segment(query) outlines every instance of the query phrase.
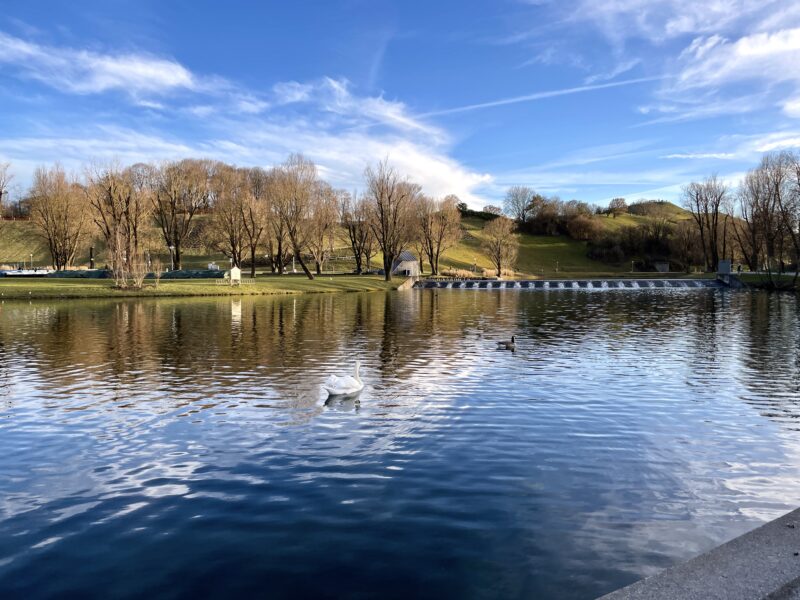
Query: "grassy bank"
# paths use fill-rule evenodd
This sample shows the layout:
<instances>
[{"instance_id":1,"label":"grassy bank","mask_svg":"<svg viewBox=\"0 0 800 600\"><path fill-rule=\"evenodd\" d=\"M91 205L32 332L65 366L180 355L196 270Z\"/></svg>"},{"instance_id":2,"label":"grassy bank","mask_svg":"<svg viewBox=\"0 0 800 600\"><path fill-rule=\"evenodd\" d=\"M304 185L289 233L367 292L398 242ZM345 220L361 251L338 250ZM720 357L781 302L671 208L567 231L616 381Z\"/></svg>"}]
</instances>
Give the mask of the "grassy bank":
<instances>
[{"instance_id":1,"label":"grassy bank","mask_svg":"<svg viewBox=\"0 0 800 600\"><path fill-rule=\"evenodd\" d=\"M320 277L313 280L297 276L270 276L257 279L253 282L234 287L217 283L216 279L180 280L162 280L157 286L151 281L147 281L143 290L115 289L113 280L71 279L45 278L41 279L22 279L0 278L0 299L114 298L136 297L240 296L245 295L269 295L315 293L384 291L395 289L404 282L404 278L397 278L388 283L375 276L352 276Z\"/></svg>"},{"instance_id":2,"label":"grassy bank","mask_svg":"<svg viewBox=\"0 0 800 600\"><path fill-rule=\"evenodd\" d=\"M793 275L785 275L773 274L771 280L769 275L757 273L744 273L739 276L741 281L750 287L757 289L779 290L792 291L797 291L795 279Z\"/></svg>"}]
</instances>

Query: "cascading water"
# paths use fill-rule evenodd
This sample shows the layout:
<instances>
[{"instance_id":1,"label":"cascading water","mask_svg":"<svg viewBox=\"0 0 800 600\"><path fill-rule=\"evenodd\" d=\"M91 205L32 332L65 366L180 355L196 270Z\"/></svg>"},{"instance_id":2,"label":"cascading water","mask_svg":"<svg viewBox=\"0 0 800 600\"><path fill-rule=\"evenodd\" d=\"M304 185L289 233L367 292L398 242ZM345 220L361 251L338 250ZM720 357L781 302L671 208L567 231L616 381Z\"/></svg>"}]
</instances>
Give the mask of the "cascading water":
<instances>
[{"instance_id":1,"label":"cascading water","mask_svg":"<svg viewBox=\"0 0 800 600\"><path fill-rule=\"evenodd\" d=\"M423 280L416 283L413 287L432 289L498 289L502 290L513 289L569 289L573 290L586 289L652 289L672 288L676 289L725 288L723 284L715 280L642 279L638 280L589 280L533 281L487 281L483 280L449 281Z\"/></svg>"}]
</instances>

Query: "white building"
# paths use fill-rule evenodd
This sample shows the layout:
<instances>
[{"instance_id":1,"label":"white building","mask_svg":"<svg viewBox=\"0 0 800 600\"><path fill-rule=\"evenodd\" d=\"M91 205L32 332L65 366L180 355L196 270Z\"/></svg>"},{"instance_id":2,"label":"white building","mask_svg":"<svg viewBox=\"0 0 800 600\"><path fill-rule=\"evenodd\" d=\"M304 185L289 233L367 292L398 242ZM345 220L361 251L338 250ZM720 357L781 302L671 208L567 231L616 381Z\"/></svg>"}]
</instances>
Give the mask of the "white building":
<instances>
[{"instance_id":1,"label":"white building","mask_svg":"<svg viewBox=\"0 0 800 600\"><path fill-rule=\"evenodd\" d=\"M420 275L420 267L419 262L415 256L409 251L403 251L394 261L392 267L392 275L412 277L416 277Z\"/></svg>"}]
</instances>

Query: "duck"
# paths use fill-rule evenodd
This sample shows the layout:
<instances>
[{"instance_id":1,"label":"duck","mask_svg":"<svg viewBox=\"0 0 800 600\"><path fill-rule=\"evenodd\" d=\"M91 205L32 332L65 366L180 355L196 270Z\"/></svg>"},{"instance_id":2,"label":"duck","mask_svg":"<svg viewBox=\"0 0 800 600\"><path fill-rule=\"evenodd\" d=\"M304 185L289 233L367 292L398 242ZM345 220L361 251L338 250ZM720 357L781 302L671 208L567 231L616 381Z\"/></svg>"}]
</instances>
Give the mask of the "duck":
<instances>
[{"instance_id":1,"label":"duck","mask_svg":"<svg viewBox=\"0 0 800 600\"><path fill-rule=\"evenodd\" d=\"M343 376L331 375L327 379L322 386L327 392L329 396L338 396L342 397L347 396L353 396L359 393L363 390L364 384L359 376L360 361L356 361L353 376L347 375Z\"/></svg>"},{"instance_id":2,"label":"duck","mask_svg":"<svg viewBox=\"0 0 800 600\"><path fill-rule=\"evenodd\" d=\"M512 336L510 341L501 341L497 342L498 349L515 350L515 336Z\"/></svg>"}]
</instances>

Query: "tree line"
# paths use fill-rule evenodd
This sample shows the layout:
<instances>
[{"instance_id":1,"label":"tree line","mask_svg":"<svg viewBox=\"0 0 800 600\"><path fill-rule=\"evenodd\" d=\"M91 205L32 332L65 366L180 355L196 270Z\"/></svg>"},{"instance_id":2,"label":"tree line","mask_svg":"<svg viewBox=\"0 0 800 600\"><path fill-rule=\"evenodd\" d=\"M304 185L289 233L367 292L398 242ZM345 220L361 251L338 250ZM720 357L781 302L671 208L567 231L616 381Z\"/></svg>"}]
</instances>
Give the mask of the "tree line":
<instances>
[{"instance_id":1,"label":"tree line","mask_svg":"<svg viewBox=\"0 0 800 600\"><path fill-rule=\"evenodd\" d=\"M53 267L61 271L74 265L77 250L90 235L99 233L105 242L109 266L120 285L139 284L151 267L150 252L168 250L172 269L181 270L186 244L198 227L199 215L205 215L204 242L229 258L233 267L249 263L251 276L255 276L257 260L263 255L273 273L283 274L294 259L309 279L319 275L338 242L345 239L354 258L356 274L371 270L371 262L380 254L385 278L391 280L393 263L404 249L417 248L434 275L438 272L441 255L461 238L459 199L452 195L437 199L423 193L421 186L398 173L386 160L364 171L364 191L359 194L336 189L320 177L316 164L299 154L292 154L281 164L268 169L257 167L243 168L212 160L187 159L156 164L139 163L129 166L110 164L87 167L81 177L69 176L60 165L36 168L25 202L31 220L48 245ZM8 166L1 170L0 187L7 178Z\"/></svg>"},{"instance_id":2,"label":"tree line","mask_svg":"<svg viewBox=\"0 0 800 600\"><path fill-rule=\"evenodd\" d=\"M786 271L791 266L796 273L800 250L800 156L792 151L765 154L759 165L749 171L737 186L731 187L715 175L688 184L682 188L681 204L692 216L687 220L676 219L667 202L658 200L644 201L628 205L622 197L613 198L605 209L574 200L564 202L557 197L546 197L525 186L512 186L505 195L503 212L515 222L519 231L547 235L568 235L574 239L587 241L588 257L615 263L634 258L643 262L642 267L651 266L654 261L671 261L688 270L695 265L709 271L716 270L720 260L726 259L745 264L750 271L764 271L769 275ZM647 221L637 225L605 227L593 216L604 215L615 218L627 213L648 217ZM493 211L496 207L488 206L483 209Z\"/></svg>"}]
</instances>

